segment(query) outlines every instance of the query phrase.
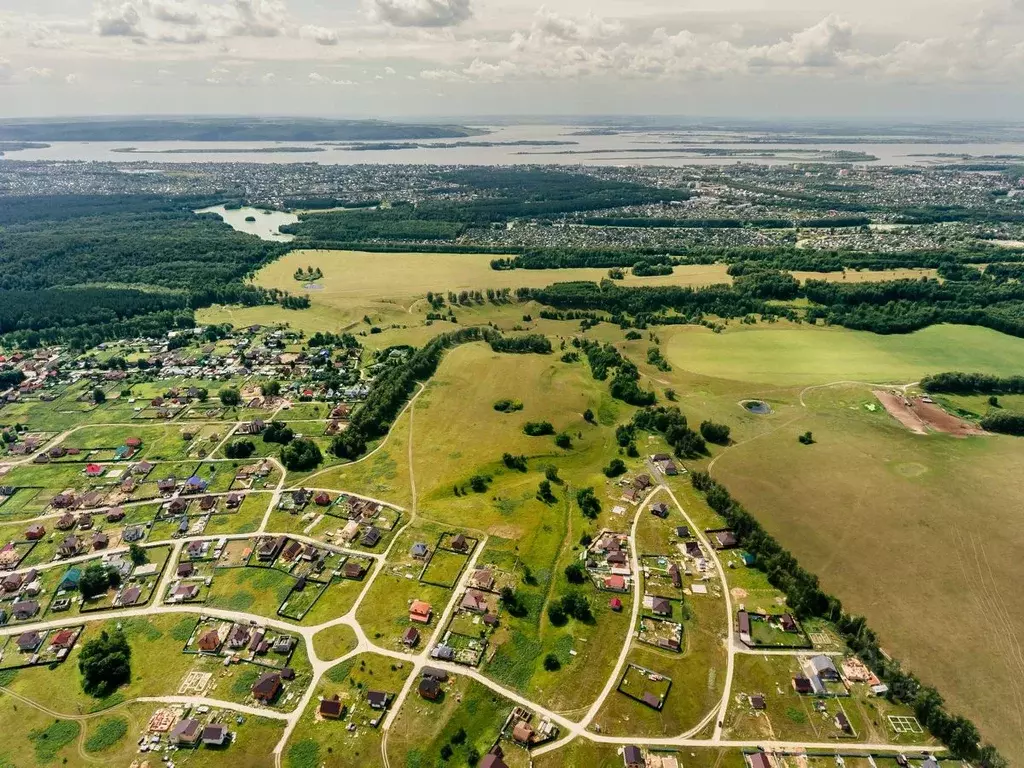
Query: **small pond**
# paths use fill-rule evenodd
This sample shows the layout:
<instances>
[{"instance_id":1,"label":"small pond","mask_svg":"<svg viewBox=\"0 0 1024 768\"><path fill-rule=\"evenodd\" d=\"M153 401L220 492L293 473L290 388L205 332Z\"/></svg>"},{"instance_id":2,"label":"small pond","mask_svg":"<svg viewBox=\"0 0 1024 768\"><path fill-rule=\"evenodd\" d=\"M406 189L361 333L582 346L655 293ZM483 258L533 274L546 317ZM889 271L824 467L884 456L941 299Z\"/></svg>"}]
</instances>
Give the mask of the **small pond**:
<instances>
[{"instance_id":1,"label":"small pond","mask_svg":"<svg viewBox=\"0 0 1024 768\"><path fill-rule=\"evenodd\" d=\"M227 209L223 204L198 210L194 213L216 213L235 230L258 236L262 239L279 242L288 242L294 239L293 235L283 233L279 231L280 226L298 222L298 216L292 213L247 207L232 209Z\"/></svg>"}]
</instances>

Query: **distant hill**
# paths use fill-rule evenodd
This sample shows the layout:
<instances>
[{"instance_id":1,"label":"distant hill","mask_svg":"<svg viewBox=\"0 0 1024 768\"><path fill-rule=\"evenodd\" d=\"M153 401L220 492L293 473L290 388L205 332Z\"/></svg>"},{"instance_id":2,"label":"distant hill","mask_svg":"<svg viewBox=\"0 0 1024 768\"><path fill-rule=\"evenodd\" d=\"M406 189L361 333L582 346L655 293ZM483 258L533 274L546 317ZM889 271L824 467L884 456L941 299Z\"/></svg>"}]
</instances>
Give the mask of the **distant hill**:
<instances>
[{"instance_id":1,"label":"distant hill","mask_svg":"<svg viewBox=\"0 0 1024 768\"><path fill-rule=\"evenodd\" d=\"M307 118L160 117L156 118L84 118L62 119L20 119L0 120L0 140L17 141L347 141L458 138L479 135L486 132L457 125L398 123L374 120L338 120Z\"/></svg>"}]
</instances>

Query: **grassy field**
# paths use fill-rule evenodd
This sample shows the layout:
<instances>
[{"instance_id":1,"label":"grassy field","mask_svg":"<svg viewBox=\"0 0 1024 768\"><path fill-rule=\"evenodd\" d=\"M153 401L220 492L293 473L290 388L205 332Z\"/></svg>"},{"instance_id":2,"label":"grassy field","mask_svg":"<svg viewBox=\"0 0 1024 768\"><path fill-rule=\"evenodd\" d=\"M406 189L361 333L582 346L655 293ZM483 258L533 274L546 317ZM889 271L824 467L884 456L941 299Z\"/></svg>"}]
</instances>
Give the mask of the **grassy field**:
<instances>
[{"instance_id":1,"label":"grassy field","mask_svg":"<svg viewBox=\"0 0 1024 768\"><path fill-rule=\"evenodd\" d=\"M620 746L599 744L583 739L577 738L565 747L533 758L532 764L537 768L561 768L561 766L587 766L587 768L620 768L623 764ZM698 748L688 747L667 754L676 754L679 765L688 768L743 768L747 765L740 751L720 748Z\"/></svg>"},{"instance_id":2,"label":"grassy field","mask_svg":"<svg viewBox=\"0 0 1024 768\"><path fill-rule=\"evenodd\" d=\"M393 766L407 768L425 768L443 763L439 754L442 747L447 744L453 749L452 765L476 765L473 755L483 755L497 739L502 725L513 708L513 704L484 686L464 677L457 677L444 685L443 697L433 702L425 700L414 691L410 693L392 726L388 742L389 763ZM461 731L464 738L456 736ZM507 747L511 752L516 747Z\"/></svg>"},{"instance_id":3,"label":"grassy field","mask_svg":"<svg viewBox=\"0 0 1024 768\"><path fill-rule=\"evenodd\" d=\"M356 647L357 642L353 631L349 626L341 624L321 630L314 635L313 646L318 656L325 660L331 660L341 657Z\"/></svg>"},{"instance_id":4,"label":"grassy field","mask_svg":"<svg viewBox=\"0 0 1024 768\"><path fill-rule=\"evenodd\" d=\"M316 282L322 289L309 292L316 303L339 306L339 300L360 299L408 299L421 297L429 291L442 292L492 288L543 287L556 282L575 280L599 281L607 276L607 270L595 268L538 270L494 271L489 263L496 256L484 254L373 253L352 251L294 251L264 268L257 274L256 282L264 287L295 291L296 285L293 274L297 266L316 265L324 271L324 277ZM730 281L724 264L677 267L671 276L637 278L629 275L622 282L627 285L705 285Z\"/></svg>"},{"instance_id":5,"label":"grassy field","mask_svg":"<svg viewBox=\"0 0 1024 768\"><path fill-rule=\"evenodd\" d=\"M788 547L854 612L866 614L885 646L925 681L938 685L954 711L963 711L1013 760L1024 757L1019 690L1021 666L1017 642L1024 632L1024 599L1011 587L1020 577L1017 553L1024 542L1024 524L1015 501L1024 495L1024 453L1018 440L1006 437L956 439L939 435L913 436L883 412L866 409L874 398L866 387L837 387L809 393L805 413L782 429L728 451L716 465L713 472ZM795 436L810 429L818 442L812 446L799 445Z\"/></svg>"},{"instance_id":6,"label":"grassy field","mask_svg":"<svg viewBox=\"0 0 1024 768\"><path fill-rule=\"evenodd\" d=\"M1019 373L1024 355L1024 340L979 327L965 326L934 326L911 334L885 336L845 329L801 326L780 323L776 325L731 327L724 333L716 334L707 329L688 326L660 333L667 339L667 356L673 365L700 375L743 381L793 386L845 380L886 383L914 381L926 374L944 370L979 371L1003 375Z\"/></svg>"},{"instance_id":7,"label":"grassy field","mask_svg":"<svg viewBox=\"0 0 1024 768\"><path fill-rule=\"evenodd\" d=\"M301 717L285 748L284 765L288 768L317 768L323 764L347 768L371 768L382 765L380 743L381 731L369 723L381 713L369 708L366 702L366 691L377 690L397 696L409 673L408 666L384 657L372 654L362 654L327 671L319 684L315 695ZM344 720L318 720L316 715L320 698L338 695L348 710ZM352 731L346 727L350 724L355 726Z\"/></svg>"}]
</instances>

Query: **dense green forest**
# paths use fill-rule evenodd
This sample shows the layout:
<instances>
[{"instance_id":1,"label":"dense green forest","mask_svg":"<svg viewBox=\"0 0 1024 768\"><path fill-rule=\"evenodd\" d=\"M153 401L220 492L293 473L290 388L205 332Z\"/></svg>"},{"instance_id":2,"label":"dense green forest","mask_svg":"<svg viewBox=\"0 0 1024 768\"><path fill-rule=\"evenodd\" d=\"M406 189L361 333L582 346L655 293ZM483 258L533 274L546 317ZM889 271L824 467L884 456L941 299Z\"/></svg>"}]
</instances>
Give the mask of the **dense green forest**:
<instances>
[{"instance_id":1,"label":"dense green forest","mask_svg":"<svg viewBox=\"0 0 1024 768\"><path fill-rule=\"evenodd\" d=\"M1024 375L1003 377L982 373L944 372L924 377L920 382L921 386L925 391L933 393L964 394L987 394L991 395L1008 394L1024 394Z\"/></svg>"},{"instance_id":2,"label":"dense green forest","mask_svg":"<svg viewBox=\"0 0 1024 768\"><path fill-rule=\"evenodd\" d=\"M193 326L192 309L214 303L262 304L282 297L243 284L242 279L284 252L285 247L235 232L214 214L196 216L193 207L211 202L205 199L140 195L49 195L5 198L0 208L0 334L8 334L8 340L30 345L57 340L85 347L110 338L164 333L168 328Z\"/></svg>"},{"instance_id":3,"label":"dense green forest","mask_svg":"<svg viewBox=\"0 0 1024 768\"><path fill-rule=\"evenodd\" d=\"M928 279L887 281L872 283L845 283L810 280L802 286L790 274L776 270L745 269L736 277L733 285L715 285L699 288L675 286L623 287L608 279L601 282L565 282L538 289L520 288L517 297L536 301L564 312L607 312L613 322L635 325L700 322L707 316L736 319L758 314L768 319L779 317L817 321L878 333L908 333L940 322L983 326L1024 338L1024 284L985 279L960 282ZM777 303L803 297L812 303L803 314L786 304Z\"/></svg>"},{"instance_id":4,"label":"dense green forest","mask_svg":"<svg viewBox=\"0 0 1024 768\"><path fill-rule=\"evenodd\" d=\"M469 198L423 200L417 203L399 202L374 211L335 211L303 216L299 223L282 228L298 237L302 247L335 248L373 240L413 241L450 240L457 238L471 225L482 225L522 218L543 218L626 205L635 205L687 199L690 194L686 190L654 188L635 183L605 180L586 175L550 169L468 168L438 172L435 180L445 186L439 192L460 193Z\"/></svg>"}]
</instances>

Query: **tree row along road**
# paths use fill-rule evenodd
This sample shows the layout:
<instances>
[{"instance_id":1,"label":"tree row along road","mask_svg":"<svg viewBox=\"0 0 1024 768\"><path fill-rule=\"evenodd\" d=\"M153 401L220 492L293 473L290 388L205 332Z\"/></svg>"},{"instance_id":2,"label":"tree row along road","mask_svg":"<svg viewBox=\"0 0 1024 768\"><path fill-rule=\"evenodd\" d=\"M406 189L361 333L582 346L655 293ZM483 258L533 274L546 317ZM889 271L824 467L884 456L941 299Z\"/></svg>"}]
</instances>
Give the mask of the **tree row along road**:
<instances>
[{"instance_id":1,"label":"tree row along road","mask_svg":"<svg viewBox=\"0 0 1024 768\"><path fill-rule=\"evenodd\" d=\"M254 622L302 636L312 668L312 679L294 710L287 712L204 697L174 695L138 697L130 701L217 707L286 722L284 731L274 750L275 764L280 768L289 738L308 707L325 672L363 653L373 653L410 664L410 671L382 725L381 751L385 767L390 766L387 750L389 732L426 663L469 678L560 726L565 736L534 751L538 755L559 749L578 737L610 745L637 744L650 746L764 748L771 750L836 749L835 743L723 739L723 722L731 694L735 655L750 651L735 647L732 601L723 566L702 530L693 522L670 488L663 484L656 485L639 506L631 524L630 555L634 578L630 628L603 690L579 720L569 719L488 678L476 669L430 659L429 653L452 615L486 544L486 533L479 542L426 644L417 654L380 647L369 640L355 616L405 529L417 519L418 509L414 467L413 430L416 400L425 389L422 385L399 415L409 414L408 455L411 503L408 510L388 502L339 489L318 487L311 490L340 492L390 506L409 515L381 554L339 547L304 535L268 530L271 517L286 489L287 470L275 459L268 459L280 469L282 475L274 490L246 491L270 495L270 502L257 531L249 533L186 537L158 542L147 542L147 547L171 545L168 564L176 563L185 544L192 540L245 539L260 535L283 535L337 552L373 558L375 563L352 607L345 614L316 625L305 626L246 612L183 604L165 605L161 601L175 575L174 567L166 567L152 605L0 627L0 636L134 617L174 614L204 615L242 623ZM721 700L697 725L677 737L609 736L591 731L590 726L608 697L612 695L630 651L642 596L635 538L640 516L652 497L665 491L710 555L723 586L727 629L726 642L727 658L726 679ZM319 658L312 641L316 632L341 624L352 628L357 645L345 655L330 661ZM928 750L935 752L943 749L930 745L901 745L843 742L843 751L910 752ZM109 712L112 708L87 715L69 715L49 710L21 694L0 687L0 691L57 718L80 720ZM97 560L105 554L127 551L126 547L36 566L37 570ZM714 735L705 739L694 736L715 719ZM56 446L79 428L61 434L48 444ZM374 450L380 450L391 436L390 432ZM329 470L307 476L307 481ZM81 427L115 426L96 424Z\"/></svg>"}]
</instances>

